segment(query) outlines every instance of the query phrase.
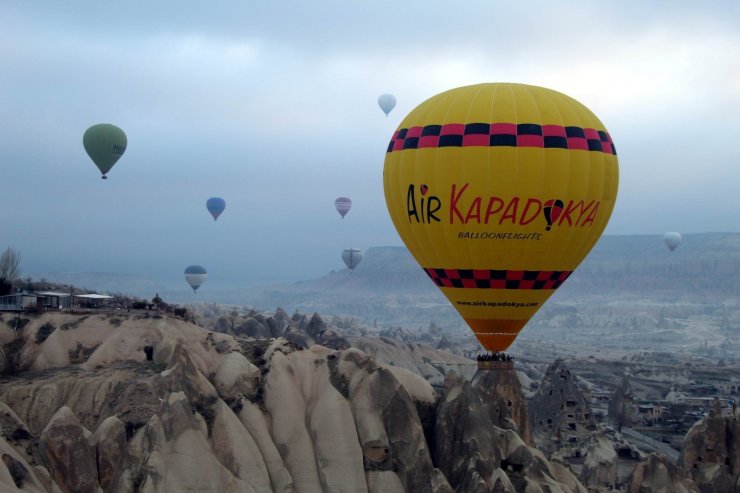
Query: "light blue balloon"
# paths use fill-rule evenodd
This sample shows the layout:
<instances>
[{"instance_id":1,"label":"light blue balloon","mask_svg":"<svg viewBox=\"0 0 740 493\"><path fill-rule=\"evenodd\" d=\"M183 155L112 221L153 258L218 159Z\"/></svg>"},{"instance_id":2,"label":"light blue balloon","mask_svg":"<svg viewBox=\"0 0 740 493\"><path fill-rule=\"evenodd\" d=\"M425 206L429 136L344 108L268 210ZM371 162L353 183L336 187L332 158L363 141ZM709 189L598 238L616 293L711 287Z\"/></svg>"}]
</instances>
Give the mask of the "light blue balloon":
<instances>
[{"instance_id":1,"label":"light blue balloon","mask_svg":"<svg viewBox=\"0 0 740 493\"><path fill-rule=\"evenodd\" d=\"M378 99L378 104L386 116L392 111L396 104L396 97L391 94L382 94Z\"/></svg>"},{"instance_id":2,"label":"light blue balloon","mask_svg":"<svg viewBox=\"0 0 740 493\"><path fill-rule=\"evenodd\" d=\"M219 197L212 197L207 200L206 205L207 209L214 219L215 222L218 218L225 209L226 204L224 199Z\"/></svg>"}]
</instances>

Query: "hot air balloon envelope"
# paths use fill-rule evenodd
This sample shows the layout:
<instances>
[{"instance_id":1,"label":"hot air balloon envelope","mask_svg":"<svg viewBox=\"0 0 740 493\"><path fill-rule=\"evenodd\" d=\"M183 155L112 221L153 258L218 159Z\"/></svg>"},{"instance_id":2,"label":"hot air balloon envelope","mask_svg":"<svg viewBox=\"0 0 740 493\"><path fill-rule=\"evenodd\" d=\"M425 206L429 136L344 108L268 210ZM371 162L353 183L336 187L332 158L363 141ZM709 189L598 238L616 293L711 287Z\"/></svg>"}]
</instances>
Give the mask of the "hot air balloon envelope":
<instances>
[{"instance_id":1,"label":"hot air balloon envelope","mask_svg":"<svg viewBox=\"0 0 740 493\"><path fill-rule=\"evenodd\" d=\"M335 207L337 211L338 211L342 218L349 212L352 206L352 202L350 198L346 197L340 197L335 200Z\"/></svg>"},{"instance_id":2,"label":"hot air balloon envelope","mask_svg":"<svg viewBox=\"0 0 740 493\"><path fill-rule=\"evenodd\" d=\"M350 270L354 270L361 261L363 257L361 250L353 248L343 250L342 254L342 258L346 265Z\"/></svg>"},{"instance_id":3,"label":"hot air balloon envelope","mask_svg":"<svg viewBox=\"0 0 740 493\"><path fill-rule=\"evenodd\" d=\"M396 104L396 97L391 94L381 94L378 99L378 104L386 116L392 111Z\"/></svg>"},{"instance_id":4,"label":"hot air balloon envelope","mask_svg":"<svg viewBox=\"0 0 740 493\"><path fill-rule=\"evenodd\" d=\"M663 238L665 243L668 249L672 252L679 246L682 241L682 235L677 232L667 232Z\"/></svg>"},{"instance_id":5,"label":"hot air balloon envelope","mask_svg":"<svg viewBox=\"0 0 740 493\"><path fill-rule=\"evenodd\" d=\"M197 292L197 290L205 281L207 277L207 273L205 269L201 266L197 265L191 265L186 268L184 272L186 282L190 285L194 292Z\"/></svg>"},{"instance_id":6,"label":"hot air balloon envelope","mask_svg":"<svg viewBox=\"0 0 740 493\"><path fill-rule=\"evenodd\" d=\"M213 217L215 222L225 209L226 204L224 199L219 197L212 197L207 200L206 206L208 211Z\"/></svg>"},{"instance_id":7,"label":"hot air balloon envelope","mask_svg":"<svg viewBox=\"0 0 740 493\"><path fill-rule=\"evenodd\" d=\"M615 147L605 127L591 111L570 97L545 88L519 84L491 83L453 89L424 101L405 118L390 140L384 164L384 189L387 206L396 229L416 260L466 321L486 349L499 352L509 347L525 324L568 277L594 245L607 224L616 199L618 184L618 165Z\"/></svg>"},{"instance_id":8,"label":"hot air balloon envelope","mask_svg":"<svg viewBox=\"0 0 740 493\"><path fill-rule=\"evenodd\" d=\"M83 136L83 145L86 151L94 163L102 173L102 178L107 179L106 175L123 154L127 146L127 139L125 133L119 128L111 124L96 124L87 129Z\"/></svg>"}]
</instances>

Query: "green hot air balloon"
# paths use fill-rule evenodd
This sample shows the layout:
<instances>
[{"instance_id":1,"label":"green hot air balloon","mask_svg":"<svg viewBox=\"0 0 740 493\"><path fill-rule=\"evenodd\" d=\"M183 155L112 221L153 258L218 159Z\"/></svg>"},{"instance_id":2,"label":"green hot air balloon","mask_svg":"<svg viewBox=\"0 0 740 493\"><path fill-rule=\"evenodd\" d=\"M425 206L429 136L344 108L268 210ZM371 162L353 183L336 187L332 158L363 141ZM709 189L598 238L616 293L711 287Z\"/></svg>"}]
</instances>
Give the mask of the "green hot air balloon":
<instances>
[{"instance_id":1,"label":"green hot air balloon","mask_svg":"<svg viewBox=\"0 0 740 493\"><path fill-rule=\"evenodd\" d=\"M119 128L111 124L96 124L87 129L83 137L83 145L86 151L92 160L102 173L102 179L107 179L106 175L123 154L127 146L127 139L125 133Z\"/></svg>"}]
</instances>

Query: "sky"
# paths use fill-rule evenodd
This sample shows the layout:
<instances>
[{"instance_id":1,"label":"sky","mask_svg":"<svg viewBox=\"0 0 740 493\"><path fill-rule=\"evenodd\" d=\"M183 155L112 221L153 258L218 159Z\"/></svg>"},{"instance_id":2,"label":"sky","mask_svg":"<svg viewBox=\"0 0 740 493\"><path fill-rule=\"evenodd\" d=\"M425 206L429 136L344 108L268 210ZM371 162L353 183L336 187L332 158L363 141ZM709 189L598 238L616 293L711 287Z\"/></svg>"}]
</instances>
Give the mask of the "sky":
<instances>
[{"instance_id":1,"label":"sky","mask_svg":"<svg viewBox=\"0 0 740 493\"><path fill-rule=\"evenodd\" d=\"M387 142L404 116L424 100L446 89L483 82L522 82L565 92L590 108L607 127L619 152L620 190L606 234L647 234L740 231L740 146L740 3L735 1L558 1L507 2L478 0L457 4L429 1L232 1L210 2L128 0L124 2L3 0L0 10L0 249L10 246L21 252L23 272L111 272L144 274L166 282L181 282L185 266L198 263L209 269L209 284L239 286L310 279L343 268L341 250L402 244L387 214L381 175ZM114 123L129 137L127 151L104 182L82 147L83 131L95 123ZM215 223L204 208L211 195L226 198L226 211ZM394 93L399 103L387 118L376 105L382 93ZM334 198L351 196L354 206L344 220L334 209Z\"/></svg>"}]
</instances>

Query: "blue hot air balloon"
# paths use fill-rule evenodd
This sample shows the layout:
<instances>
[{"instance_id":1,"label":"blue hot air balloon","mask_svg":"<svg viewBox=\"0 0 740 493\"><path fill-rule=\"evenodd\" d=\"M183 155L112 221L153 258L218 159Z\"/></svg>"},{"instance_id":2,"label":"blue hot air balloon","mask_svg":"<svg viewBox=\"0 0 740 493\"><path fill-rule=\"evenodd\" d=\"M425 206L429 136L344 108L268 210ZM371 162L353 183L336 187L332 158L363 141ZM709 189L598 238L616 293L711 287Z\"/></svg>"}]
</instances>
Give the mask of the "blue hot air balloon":
<instances>
[{"instance_id":1,"label":"blue hot air balloon","mask_svg":"<svg viewBox=\"0 0 740 493\"><path fill-rule=\"evenodd\" d=\"M226 204L224 199L219 197L212 197L207 200L206 205L207 209L214 219L215 222L225 209Z\"/></svg>"}]
</instances>

